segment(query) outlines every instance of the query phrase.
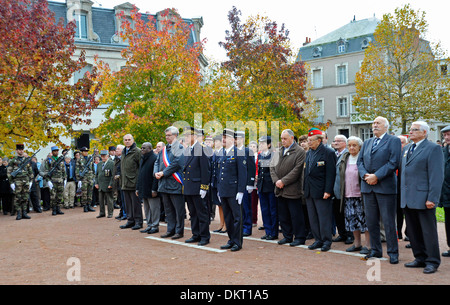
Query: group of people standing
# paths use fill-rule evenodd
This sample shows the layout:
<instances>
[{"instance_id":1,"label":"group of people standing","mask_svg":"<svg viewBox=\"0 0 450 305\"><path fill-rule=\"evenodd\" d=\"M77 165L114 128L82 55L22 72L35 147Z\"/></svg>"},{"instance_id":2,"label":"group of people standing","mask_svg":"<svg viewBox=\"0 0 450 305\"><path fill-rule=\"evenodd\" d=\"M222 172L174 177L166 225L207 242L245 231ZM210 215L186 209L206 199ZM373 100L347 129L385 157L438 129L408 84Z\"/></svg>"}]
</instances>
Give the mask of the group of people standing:
<instances>
[{"instance_id":1,"label":"group of people standing","mask_svg":"<svg viewBox=\"0 0 450 305\"><path fill-rule=\"evenodd\" d=\"M205 139L203 131L187 126L181 136L177 127L171 126L165 130L166 144L160 142L155 150L148 141L138 148L131 134L124 135L124 144L116 147L114 161L106 151L101 151L101 162L97 164L95 175L86 149L81 149L83 156L76 162L75 173L78 188L82 190L81 202L87 212L91 210L89 188L98 188L100 208L98 217L113 217L113 187L116 182L121 206L120 218L128 220L120 229L131 229L150 234L158 233L161 214L165 215L167 229L161 238L183 239L187 205L193 235L184 241L204 246L210 242L210 223L217 206L221 225L217 231L228 234L228 242L220 248L238 252L243 246L243 237L252 234L252 201L252 193L258 196L265 234L261 239L276 240L283 234L277 244L304 245L307 239L315 239L307 248L328 251L333 242L343 241L351 245L346 251L364 253L366 259L383 256L382 237L386 242L386 249L391 264L399 263L398 238L402 234L403 212L405 216L407 230L415 260L405 267L424 267L424 273L434 273L440 265L440 258L435 210L438 203L445 208L447 221L449 206L449 145L443 148L427 140L429 126L421 121L412 123L409 135L410 144L406 144L406 138L388 134L389 122L385 117L377 117L372 124L374 137L364 141L357 137L336 136L331 146L326 144L324 132L312 127L306 135L297 138L291 129L282 130L281 141L274 148L270 136L260 137L257 153L245 146L245 133L225 128L221 134ZM31 169L26 166L15 178L10 175L22 161L20 147L8 170L8 178L15 187L17 207L25 218L30 216L23 213L20 193L28 188ZM66 172L56 170L59 160L56 153L40 173L53 187L52 198L56 198L64 184ZM445 139L450 145L450 126L442 130ZM450 225L446 222L447 235L450 239ZM55 203L54 214L62 213ZM141 230L145 219L148 227Z\"/></svg>"}]
</instances>

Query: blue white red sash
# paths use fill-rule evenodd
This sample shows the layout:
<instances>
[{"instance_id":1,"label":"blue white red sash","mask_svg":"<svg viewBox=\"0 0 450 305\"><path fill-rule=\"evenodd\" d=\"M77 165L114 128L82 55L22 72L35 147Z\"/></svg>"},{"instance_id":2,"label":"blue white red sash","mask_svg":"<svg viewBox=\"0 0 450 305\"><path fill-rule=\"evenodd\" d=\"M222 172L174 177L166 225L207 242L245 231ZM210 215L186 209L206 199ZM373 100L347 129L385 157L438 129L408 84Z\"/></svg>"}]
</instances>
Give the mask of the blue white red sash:
<instances>
[{"instance_id":1,"label":"blue white red sash","mask_svg":"<svg viewBox=\"0 0 450 305\"><path fill-rule=\"evenodd\" d=\"M166 150L166 146L163 147L162 156L164 165L167 167L170 165L170 162L168 154ZM181 184L183 184L183 182L181 178L181 175L177 172L176 172L172 174L175 180Z\"/></svg>"}]
</instances>

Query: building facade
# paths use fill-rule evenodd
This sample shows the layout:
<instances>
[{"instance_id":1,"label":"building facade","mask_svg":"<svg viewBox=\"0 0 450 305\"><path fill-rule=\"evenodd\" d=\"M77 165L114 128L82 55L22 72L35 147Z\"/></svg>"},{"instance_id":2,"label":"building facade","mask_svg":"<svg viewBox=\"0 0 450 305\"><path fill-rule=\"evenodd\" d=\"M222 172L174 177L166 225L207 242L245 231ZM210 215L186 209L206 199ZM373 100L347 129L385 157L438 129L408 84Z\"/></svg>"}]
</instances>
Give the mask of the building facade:
<instances>
[{"instance_id":1,"label":"building facade","mask_svg":"<svg viewBox=\"0 0 450 305\"><path fill-rule=\"evenodd\" d=\"M48 8L55 13L55 18L56 22L62 18L66 24L71 21L75 21L77 26L75 36L76 51L74 55L77 58L84 49L87 65L82 71L75 73L71 81L73 84L87 72L91 71L95 63L95 57L108 64L112 71L117 71L124 67L126 62L121 55L121 51L127 47L127 43L121 40L118 34L121 28L121 18L119 15L122 11L126 18L130 18L134 6L128 2L118 5L113 8L96 7L94 2L90 0L67 0L64 2L48 1ZM91 121L91 125L80 125L74 126L74 130L82 134L76 138L61 138L61 141L67 145L78 149L84 146L90 147L90 142L94 137L90 130L96 128L104 118L105 106L100 106L96 109L94 109L89 117ZM188 44L193 44L200 41L201 28L203 27L203 17L197 18L183 18L183 21L192 26ZM47 148L43 148L38 155L38 159L45 158L54 144L50 143ZM157 28L161 27L162 11L151 16L156 20ZM199 60L201 69L205 69L207 65L206 57L200 56ZM151 15L142 13L142 18L146 19Z\"/></svg>"},{"instance_id":2,"label":"building facade","mask_svg":"<svg viewBox=\"0 0 450 305\"><path fill-rule=\"evenodd\" d=\"M313 41L309 37L300 49L298 59L304 61L309 69L309 81L311 86L310 90L318 115L314 123L325 123L331 120L331 124L326 132L329 139L333 139L335 135L342 134L346 136L359 136L363 141L373 136L371 125L373 121L366 121L362 120L353 106L353 99L356 95L355 80L356 74L359 70L364 59L365 50L374 38L373 34L380 20L374 17L360 20L353 20L347 24ZM440 130L449 123L433 122L428 122L433 129L430 133L429 139L435 141L441 138ZM400 130L393 130L394 134L399 134ZM380 116L387 116L380 112Z\"/></svg>"}]
</instances>

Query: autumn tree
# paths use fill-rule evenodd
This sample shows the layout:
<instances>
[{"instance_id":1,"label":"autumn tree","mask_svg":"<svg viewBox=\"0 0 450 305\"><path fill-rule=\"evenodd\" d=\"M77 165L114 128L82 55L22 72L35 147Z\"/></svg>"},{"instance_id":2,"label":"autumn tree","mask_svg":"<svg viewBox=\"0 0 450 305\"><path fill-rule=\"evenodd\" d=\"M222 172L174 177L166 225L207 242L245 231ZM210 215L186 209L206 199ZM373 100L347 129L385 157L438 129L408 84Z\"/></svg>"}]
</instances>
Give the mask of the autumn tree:
<instances>
[{"instance_id":1,"label":"autumn tree","mask_svg":"<svg viewBox=\"0 0 450 305\"><path fill-rule=\"evenodd\" d=\"M201 79L199 59L202 49L202 42L189 45L190 25L183 21L175 9L167 9L162 12L162 19L158 21L150 15L145 19L135 6L132 12L130 21L122 15L123 22L120 34L122 39L129 44L122 52L122 57L127 60L125 67L118 71L113 71L102 62L98 62L100 73L99 78L103 84L102 91L101 104L109 105L104 115L105 119L94 132L102 143L121 142L124 134L131 133L135 138L136 142L141 143L147 141L164 141L164 129L178 121L183 121L193 126L194 113L203 111L207 112L208 106L202 104L198 97ZM161 23L160 28L157 27L157 22Z\"/></svg>"},{"instance_id":2,"label":"autumn tree","mask_svg":"<svg viewBox=\"0 0 450 305\"><path fill-rule=\"evenodd\" d=\"M225 42L219 43L227 52L228 59L222 66L224 70L220 75L228 78L232 83L229 87L228 97L215 105L215 113L222 121L231 120L247 120L271 122L277 120L280 124L280 129L289 128L298 134L307 132L310 120L304 116L304 107L307 107L308 102L305 96L306 80L306 73L304 63L300 61L295 61L295 56L290 44L289 33L284 24L280 26L275 22L264 16L252 16L243 24L240 19L242 13L234 6L227 15L232 29L226 32Z\"/></svg>"},{"instance_id":3,"label":"autumn tree","mask_svg":"<svg viewBox=\"0 0 450 305\"><path fill-rule=\"evenodd\" d=\"M381 114L388 117L394 127L400 127L403 134L407 133L407 124L417 120L435 120L445 122L449 120L450 108L449 96L450 78L443 76L440 69L440 63L450 64L445 58L439 44L433 45L425 39L428 25L425 18L425 12L415 11L408 4L401 8L397 8L394 15L385 14L374 32L374 40L366 50L364 60L355 81L357 95L354 100L354 105L363 119L372 119Z\"/></svg>"},{"instance_id":4,"label":"autumn tree","mask_svg":"<svg viewBox=\"0 0 450 305\"><path fill-rule=\"evenodd\" d=\"M83 116L88 116L97 103L95 98L100 86L92 81L89 75L85 75L74 84L69 83L75 72L79 71L86 65L84 53L74 59L75 48L74 35L76 26L74 22L70 22L65 26L63 19L56 23L54 13L50 11L45 0L24 0L18 1L0 0L0 74L0 143L4 152L8 152L15 149L15 143L22 142L27 144L30 148L35 149L50 142L61 144L60 137L69 135L73 124L84 123L89 123L89 119L82 119Z\"/></svg>"}]
</instances>

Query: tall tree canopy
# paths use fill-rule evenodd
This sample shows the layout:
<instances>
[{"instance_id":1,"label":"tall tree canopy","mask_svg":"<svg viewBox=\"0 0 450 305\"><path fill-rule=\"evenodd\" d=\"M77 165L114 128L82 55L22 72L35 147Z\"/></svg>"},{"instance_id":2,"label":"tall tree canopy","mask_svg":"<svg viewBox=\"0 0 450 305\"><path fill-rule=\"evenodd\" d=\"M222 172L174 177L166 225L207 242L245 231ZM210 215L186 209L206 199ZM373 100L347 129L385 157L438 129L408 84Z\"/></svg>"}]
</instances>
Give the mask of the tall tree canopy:
<instances>
[{"instance_id":1,"label":"tall tree canopy","mask_svg":"<svg viewBox=\"0 0 450 305\"><path fill-rule=\"evenodd\" d=\"M108 105L105 115L105 119L95 131L103 144L121 142L124 134L131 133L138 144L147 141L164 141L164 130L175 122L180 121L186 121L189 125L193 125L194 113L203 111L207 112L208 106L201 103L202 99L198 98L201 81L199 58L203 46L203 42L188 45L191 28L179 15L175 9L167 9L162 12L162 20L158 21L150 14L147 20L134 8L131 15L131 21L123 18L121 37L130 44L122 51L122 55L126 62L126 66L119 71L111 71L109 67L102 62L98 63L100 74L99 78L103 84L100 102ZM161 22L159 29L157 22Z\"/></svg>"},{"instance_id":2,"label":"tall tree canopy","mask_svg":"<svg viewBox=\"0 0 450 305\"><path fill-rule=\"evenodd\" d=\"M241 120L264 121L268 122L275 121L280 122L280 129L290 128L297 133L303 133L308 129L309 119L303 115L304 107L309 103L305 97L306 75L304 63L300 61L296 62L294 54L290 45L289 33L284 24L280 26L275 22L266 17L257 15L249 18L245 23L241 23L240 17L242 13L234 6L227 15L232 29L226 32L225 42L219 44L226 49L229 60L223 63L221 77L227 77L229 81L229 92L226 99L218 100L214 108L222 110L214 112L220 121L234 121Z\"/></svg>"},{"instance_id":3,"label":"tall tree canopy","mask_svg":"<svg viewBox=\"0 0 450 305\"><path fill-rule=\"evenodd\" d=\"M15 148L16 143L23 142L33 149L51 142L61 144L60 136L69 135L73 124L82 123L89 123L89 119L82 119L84 115L88 116L97 105L95 97L101 85L95 83L88 74L79 79L74 85L70 81L74 73L81 70L86 64L83 51L79 57L74 59L75 47L74 36L76 23L70 22L65 26L63 19L56 23L53 12L50 11L45 0L24 0L18 1L0 0L0 34L2 38L0 42L0 142L3 151L7 153Z\"/></svg>"},{"instance_id":4,"label":"tall tree canopy","mask_svg":"<svg viewBox=\"0 0 450 305\"><path fill-rule=\"evenodd\" d=\"M363 118L372 119L381 114L389 118L394 127L400 127L403 133L407 133L407 124L420 119L427 120L448 121L450 112L450 78L442 75L439 64L449 65L449 61L444 59L444 55L439 44L434 45L424 39L428 25L425 18L425 12L416 11L408 4L401 8L397 8L394 15L385 14L376 29L374 35L374 40L366 50L364 60L355 80L357 96L354 100L354 105Z\"/></svg>"}]
</instances>

